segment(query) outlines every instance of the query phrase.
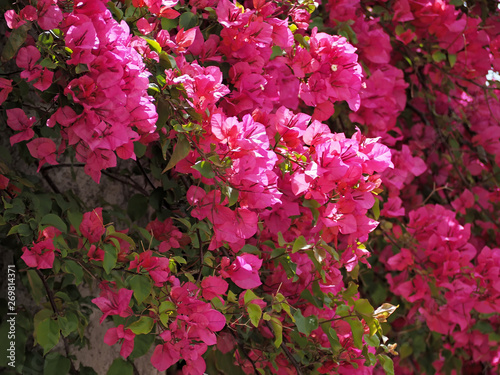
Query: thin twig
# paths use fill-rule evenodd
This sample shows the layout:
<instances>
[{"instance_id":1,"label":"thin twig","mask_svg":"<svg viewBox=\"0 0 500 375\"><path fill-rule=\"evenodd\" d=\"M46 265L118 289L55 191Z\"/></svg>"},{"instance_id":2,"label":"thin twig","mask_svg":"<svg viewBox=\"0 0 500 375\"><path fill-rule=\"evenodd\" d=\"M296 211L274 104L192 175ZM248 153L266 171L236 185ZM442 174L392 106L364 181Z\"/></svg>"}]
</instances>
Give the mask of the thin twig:
<instances>
[{"instance_id":1,"label":"thin twig","mask_svg":"<svg viewBox=\"0 0 500 375\"><path fill-rule=\"evenodd\" d=\"M147 182L153 189L156 189L155 185L152 182L144 169L142 165L138 159L136 159L136 163L141 171Z\"/></svg>"}]
</instances>

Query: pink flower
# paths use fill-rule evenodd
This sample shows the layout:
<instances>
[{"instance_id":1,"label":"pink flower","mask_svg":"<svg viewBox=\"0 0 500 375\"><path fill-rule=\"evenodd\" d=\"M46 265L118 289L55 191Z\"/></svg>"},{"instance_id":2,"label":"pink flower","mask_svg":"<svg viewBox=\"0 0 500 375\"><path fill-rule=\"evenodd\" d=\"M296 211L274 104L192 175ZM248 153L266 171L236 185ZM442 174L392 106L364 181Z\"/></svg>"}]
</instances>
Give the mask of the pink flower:
<instances>
[{"instance_id":1,"label":"pink flower","mask_svg":"<svg viewBox=\"0 0 500 375\"><path fill-rule=\"evenodd\" d=\"M4 15L7 25L10 29L16 29L21 26L27 23L26 22L26 21L19 16L14 10L10 9L10 10L5 11Z\"/></svg>"},{"instance_id":2,"label":"pink flower","mask_svg":"<svg viewBox=\"0 0 500 375\"><path fill-rule=\"evenodd\" d=\"M48 269L52 268L55 257L54 251L56 250L52 239L48 239L37 243L30 249L26 247L23 248L23 254L20 258L30 267L41 269Z\"/></svg>"},{"instance_id":3,"label":"pink flower","mask_svg":"<svg viewBox=\"0 0 500 375\"><path fill-rule=\"evenodd\" d=\"M47 138L40 137L33 140L27 144L30 153L34 158L40 159L39 166L37 172L40 171L41 167L46 163L53 165L59 164L56 160L56 147L55 143L51 139Z\"/></svg>"},{"instance_id":4,"label":"pink flower","mask_svg":"<svg viewBox=\"0 0 500 375\"><path fill-rule=\"evenodd\" d=\"M406 269L414 263L413 256L410 250L407 249L403 247L399 253L391 257L387 260L388 269L402 271Z\"/></svg>"},{"instance_id":5,"label":"pink flower","mask_svg":"<svg viewBox=\"0 0 500 375\"><path fill-rule=\"evenodd\" d=\"M161 372L166 370L174 364L180 360L180 352L176 350L172 350L172 344L168 343L157 345L151 357L151 363L157 370Z\"/></svg>"},{"instance_id":6,"label":"pink flower","mask_svg":"<svg viewBox=\"0 0 500 375\"><path fill-rule=\"evenodd\" d=\"M6 110L7 116L7 125L12 129L20 132L10 138L11 146L19 142L31 139L34 135L34 132L31 126L35 123L36 119L35 117L28 118L23 110L19 108L14 108Z\"/></svg>"},{"instance_id":7,"label":"pink flower","mask_svg":"<svg viewBox=\"0 0 500 375\"><path fill-rule=\"evenodd\" d=\"M96 245L92 244L94 245L91 245L87 254L90 260L99 261L103 261L105 253L104 252L102 249L96 247Z\"/></svg>"},{"instance_id":8,"label":"pink flower","mask_svg":"<svg viewBox=\"0 0 500 375\"><path fill-rule=\"evenodd\" d=\"M129 269L137 268L137 272L140 272L141 268L145 269L149 274L154 281L156 286L162 286L168 279L170 271L169 267L169 263L170 263L168 258L161 258L152 256L152 252L153 251L149 250L142 253L131 262Z\"/></svg>"},{"instance_id":9,"label":"pink flower","mask_svg":"<svg viewBox=\"0 0 500 375\"><path fill-rule=\"evenodd\" d=\"M228 289L228 283L222 279L216 276L208 276L202 280L201 285L203 298L209 301L216 297L218 297L223 303L222 297Z\"/></svg>"},{"instance_id":10,"label":"pink flower","mask_svg":"<svg viewBox=\"0 0 500 375\"><path fill-rule=\"evenodd\" d=\"M103 208L99 207L90 212L84 213L82 221L79 228L83 236L88 239L90 243L95 243L100 241L102 235L105 233L105 228L103 222L102 212Z\"/></svg>"},{"instance_id":11,"label":"pink flower","mask_svg":"<svg viewBox=\"0 0 500 375\"><path fill-rule=\"evenodd\" d=\"M237 256L234 262L228 267L228 259L223 257L223 267L221 271L221 275L226 278L230 278L236 285L243 289L251 289L257 287L262 284L258 271L262 265L262 259L260 259L256 256L252 254L244 254L240 256Z\"/></svg>"},{"instance_id":12,"label":"pink flower","mask_svg":"<svg viewBox=\"0 0 500 375\"><path fill-rule=\"evenodd\" d=\"M119 341L122 341L122 347L121 345L120 355L125 359L130 355L133 350L134 346L134 342L135 334L129 329L124 330L124 325L120 324L119 326L108 329L104 337L104 342L110 346L115 344Z\"/></svg>"},{"instance_id":13,"label":"pink flower","mask_svg":"<svg viewBox=\"0 0 500 375\"><path fill-rule=\"evenodd\" d=\"M146 226L146 230L151 233L157 240L161 241L159 248L160 253L166 252L172 248L180 248L179 240L182 238L182 234L174 224L172 218L167 218L165 221L161 222L157 219L151 222Z\"/></svg>"},{"instance_id":14,"label":"pink flower","mask_svg":"<svg viewBox=\"0 0 500 375\"><path fill-rule=\"evenodd\" d=\"M6 100L9 94L12 90L12 80L7 79L3 78L0 78L0 105Z\"/></svg>"},{"instance_id":15,"label":"pink flower","mask_svg":"<svg viewBox=\"0 0 500 375\"><path fill-rule=\"evenodd\" d=\"M100 320L101 325L102 323L108 315L118 315L122 317L126 317L131 314L131 310L129 306L130 301L134 291L122 288L117 292L108 288L110 287L105 287L101 292L100 297L92 299L92 302L99 307L103 314Z\"/></svg>"},{"instance_id":16,"label":"pink flower","mask_svg":"<svg viewBox=\"0 0 500 375\"><path fill-rule=\"evenodd\" d=\"M41 28L45 30L50 30L58 27L60 22L63 20L63 14L60 8L56 5L54 5L58 3L52 0L51 0L40 0L37 2L38 14L38 23Z\"/></svg>"}]
</instances>

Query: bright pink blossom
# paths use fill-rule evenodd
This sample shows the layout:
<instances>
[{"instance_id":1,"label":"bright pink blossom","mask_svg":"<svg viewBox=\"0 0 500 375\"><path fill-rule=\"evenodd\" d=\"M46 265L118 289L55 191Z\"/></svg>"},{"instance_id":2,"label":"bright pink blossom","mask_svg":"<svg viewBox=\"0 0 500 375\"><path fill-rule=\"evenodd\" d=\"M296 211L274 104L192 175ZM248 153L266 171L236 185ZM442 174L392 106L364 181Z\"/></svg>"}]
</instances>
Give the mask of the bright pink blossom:
<instances>
[{"instance_id":1,"label":"bright pink blossom","mask_svg":"<svg viewBox=\"0 0 500 375\"><path fill-rule=\"evenodd\" d=\"M102 292L99 297L92 299L92 302L99 307L103 314L100 320L101 325L106 317L112 315L118 315L122 317L126 317L131 314L131 310L129 306L133 291L125 288L121 288L117 292L106 287L100 291Z\"/></svg>"},{"instance_id":2,"label":"bright pink blossom","mask_svg":"<svg viewBox=\"0 0 500 375\"><path fill-rule=\"evenodd\" d=\"M110 346L115 344L121 340L122 344L120 351L120 355L125 359L132 353L134 346L134 342L135 334L129 329L124 329L124 325L122 323L117 327L109 328L104 337L104 342Z\"/></svg>"},{"instance_id":3,"label":"bright pink blossom","mask_svg":"<svg viewBox=\"0 0 500 375\"><path fill-rule=\"evenodd\" d=\"M83 236L88 239L90 243L98 243L105 231L102 214L102 209L103 208L99 207L90 212L84 213L83 218L79 228Z\"/></svg>"},{"instance_id":4,"label":"bright pink blossom","mask_svg":"<svg viewBox=\"0 0 500 375\"><path fill-rule=\"evenodd\" d=\"M28 149L31 155L35 158L40 159L39 166L37 171L39 171L44 164L47 163L54 165L59 164L56 160L56 146L54 142L50 138L36 138L31 141L27 144Z\"/></svg>"},{"instance_id":5,"label":"bright pink blossom","mask_svg":"<svg viewBox=\"0 0 500 375\"><path fill-rule=\"evenodd\" d=\"M222 276L226 278L230 278L236 285L243 289L251 289L257 287L262 284L258 272L262 265L262 259L260 259L256 256L252 254L242 254L241 256L237 256L234 262L230 266L227 258L223 263L223 268L221 271Z\"/></svg>"},{"instance_id":6,"label":"bright pink blossom","mask_svg":"<svg viewBox=\"0 0 500 375\"><path fill-rule=\"evenodd\" d=\"M48 239L34 244L31 248L25 247L23 249L23 254L20 258L30 267L41 269L48 269L52 268L55 257L54 251L56 250L52 239Z\"/></svg>"}]
</instances>

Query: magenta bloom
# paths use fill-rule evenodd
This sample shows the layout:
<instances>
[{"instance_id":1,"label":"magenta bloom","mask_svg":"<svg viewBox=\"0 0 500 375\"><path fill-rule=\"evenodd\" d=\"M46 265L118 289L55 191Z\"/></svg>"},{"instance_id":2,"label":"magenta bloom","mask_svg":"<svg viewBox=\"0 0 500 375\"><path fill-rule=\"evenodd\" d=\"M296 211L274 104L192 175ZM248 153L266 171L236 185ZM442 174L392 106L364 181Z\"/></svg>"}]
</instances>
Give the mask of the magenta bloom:
<instances>
[{"instance_id":1,"label":"magenta bloom","mask_svg":"<svg viewBox=\"0 0 500 375\"><path fill-rule=\"evenodd\" d=\"M79 228L83 236L88 239L90 243L99 242L100 238L105 232L105 228L103 224L102 212L102 208L100 207L90 212L84 213L82 221Z\"/></svg>"},{"instance_id":2,"label":"magenta bloom","mask_svg":"<svg viewBox=\"0 0 500 375\"><path fill-rule=\"evenodd\" d=\"M123 288L116 293L115 291L108 289L104 289L101 293L100 297L92 299L92 302L100 308L103 313L103 315L100 320L101 325L107 316L112 315L118 315L122 317L126 317L131 314L131 310L129 306L130 301L134 291Z\"/></svg>"},{"instance_id":3,"label":"magenta bloom","mask_svg":"<svg viewBox=\"0 0 500 375\"><path fill-rule=\"evenodd\" d=\"M114 327L109 329L106 333L104 337L104 342L110 346L115 344L119 341L122 341L122 347L121 345L120 355L125 359L130 355L133 350L134 346L134 342L135 334L129 329L124 329L124 325L120 324L118 327Z\"/></svg>"},{"instance_id":4,"label":"magenta bloom","mask_svg":"<svg viewBox=\"0 0 500 375\"><path fill-rule=\"evenodd\" d=\"M20 258L30 267L41 269L48 269L52 268L55 257L54 251L56 250L53 243L53 239L49 239L35 244L30 250L26 247L23 248L23 254Z\"/></svg>"},{"instance_id":5,"label":"magenta bloom","mask_svg":"<svg viewBox=\"0 0 500 375\"><path fill-rule=\"evenodd\" d=\"M243 289L251 289L257 287L262 284L258 272L262 264L262 259L260 259L256 256L252 254L244 254L240 256L237 256L234 262L225 270L221 271L222 276L231 278L232 281L238 286Z\"/></svg>"}]
</instances>

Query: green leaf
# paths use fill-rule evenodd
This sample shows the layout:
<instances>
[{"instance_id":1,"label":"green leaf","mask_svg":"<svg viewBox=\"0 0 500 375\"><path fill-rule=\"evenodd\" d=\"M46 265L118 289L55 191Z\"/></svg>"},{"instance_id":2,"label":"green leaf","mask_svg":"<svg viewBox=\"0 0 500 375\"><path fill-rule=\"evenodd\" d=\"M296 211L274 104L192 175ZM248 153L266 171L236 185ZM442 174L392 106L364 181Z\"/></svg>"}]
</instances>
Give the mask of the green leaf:
<instances>
[{"instance_id":1,"label":"green leaf","mask_svg":"<svg viewBox=\"0 0 500 375\"><path fill-rule=\"evenodd\" d=\"M245 305L252 301L256 299L263 299L259 297L250 289L246 291L244 297L244 301Z\"/></svg>"},{"instance_id":2,"label":"green leaf","mask_svg":"<svg viewBox=\"0 0 500 375\"><path fill-rule=\"evenodd\" d=\"M282 333L283 329L281 321L278 318L274 317L271 320L271 325L274 333L275 339L274 344L277 349L283 342L283 337Z\"/></svg>"},{"instance_id":3,"label":"green leaf","mask_svg":"<svg viewBox=\"0 0 500 375\"><path fill-rule=\"evenodd\" d=\"M40 220L40 224L43 225L47 225L52 226L58 229L63 233L67 233L67 227L63 220L58 216L54 214L47 214Z\"/></svg>"},{"instance_id":4,"label":"green leaf","mask_svg":"<svg viewBox=\"0 0 500 375\"><path fill-rule=\"evenodd\" d=\"M297 33L295 34L294 35L294 40L297 42L309 51L310 50L310 46L308 42L306 40L303 35Z\"/></svg>"},{"instance_id":5,"label":"green leaf","mask_svg":"<svg viewBox=\"0 0 500 375\"><path fill-rule=\"evenodd\" d=\"M138 304L141 304L144 300L144 299L150 295L152 288L152 284L150 278L144 275L134 275L129 281L129 282L134 294L134 296Z\"/></svg>"},{"instance_id":6,"label":"green leaf","mask_svg":"<svg viewBox=\"0 0 500 375\"><path fill-rule=\"evenodd\" d=\"M70 369L71 365L71 361L67 358L58 353L49 353L45 358L43 374L46 375L51 375L55 374L60 375L64 375L68 373Z\"/></svg>"},{"instance_id":7,"label":"green leaf","mask_svg":"<svg viewBox=\"0 0 500 375\"><path fill-rule=\"evenodd\" d=\"M155 40L144 36L143 36L140 37L145 40L151 48L151 50L152 50L158 53L161 53L162 49L160 44Z\"/></svg>"},{"instance_id":8,"label":"green leaf","mask_svg":"<svg viewBox=\"0 0 500 375\"><path fill-rule=\"evenodd\" d=\"M177 27L178 24L178 20L165 18L162 17L161 22L161 26L163 30L167 30L169 31Z\"/></svg>"},{"instance_id":9,"label":"green leaf","mask_svg":"<svg viewBox=\"0 0 500 375\"><path fill-rule=\"evenodd\" d=\"M132 364L126 361L121 358L116 358L113 362L108 371L107 370L107 375L133 375L133 372L134 373Z\"/></svg>"},{"instance_id":10,"label":"green leaf","mask_svg":"<svg viewBox=\"0 0 500 375\"><path fill-rule=\"evenodd\" d=\"M309 341L306 337L302 336L301 336L299 332L295 330L293 330L290 332L290 336L293 341L299 345L302 349L306 347Z\"/></svg>"},{"instance_id":11,"label":"green leaf","mask_svg":"<svg viewBox=\"0 0 500 375\"><path fill-rule=\"evenodd\" d=\"M359 314L368 316L372 316L374 309L371 305L367 299L359 299L354 302L354 310L359 313Z\"/></svg>"},{"instance_id":12,"label":"green leaf","mask_svg":"<svg viewBox=\"0 0 500 375\"><path fill-rule=\"evenodd\" d=\"M192 168L200 172L203 177L208 178L210 179L215 177L215 173L210 162L203 160L204 161L199 161L194 164L191 168Z\"/></svg>"},{"instance_id":13,"label":"green leaf","mask_svg":"<svg viewBox=\"0 0 500 375\"><path fill-rule=\"evenodd\" d=\"M326 322L321 324L321 328L326 335L330 343L331 348L336 352L340 351L343 348L334 329L331 326L331 322Z\"/></svg>"},{"instance_id":14,"label":"green leaf","mask_svg":"<svg viewBox=\"0 0 500 375\"><path fill-rule=\"evenodd\" d=\"M446 56L442 51L438 50L432 53L432 58L434 62L438 63L442 61L446 60Z\"/></svg>"},{"instance_id":15,"label":"green leaf","mask_svg":"<svg viewBox=\"0 0 500 375\"><path fill-rule=\"evenodd\" d=\"M149 350L155 339L156 335L152 334L148 334L146 335L139 335L135 336L134 341L134 348L132 352L128 358L131 360L133 360L142 356L146 354Z\"/></svg>"},{"instance_id":16,"label":"green leaf","mask_svg":"<svg viewBox=\"0 0 500 375\"><path fill-rule=\"evenodd\" d=\"M82 366L80 365L79 371L79 375L98 375L96 371L92 368L87 366Z\"/></svg>"},{"instance_id":17,"label":"green leaf","mask_svg":"<svg viewBox=\"0 0 500 375\"><path fill-rule=\"evenodd\" d=\"M164 301L160 304L159 308L159 312L162 313L166 311L176 311L176 304L170 301Z\"/></svg>"},{"instance_id":18,"label":"green leaf","mask_svg":"<svg viewBox=\"0 0 500 375\"><path fill-rule=\"evenodd\" d=\"M27 23L16 29L12 30L7 40L2 53L2 60L9 60L13 58L16 54L20 47L25 43L27 36L27 32L30 27Z\"/></svg>"},{"instance_id":19,"label":"green leaf","mask_svg":"<svg viewBox=\"0 0 500 375\"><path fill-rule=\"evenodd\" d=\"M30 286L30 291L33 298L36 303L39 304L45 295L43 283L39 276L35 270L28 270L27 272L28 282Z\"/></svg>"},{"instance_id":20,"label":"green leaf","mask_svg":"<svg viewBox=\"0 0 500 375\"><path fill-rule=\"evenodd\" d=\"M189 11L182 14L179 19L179 26L185 30L187 30L196 26L197 22L197 16L191 12L190 13Z\"/></svg>"},{"instance_id":21,"label":"green leaf","mask_svg":"<svg viewBox=\"0 0 500 375\"><path fill-rule=\"evenodd\" d=\"M115 246L108 244L104 244L104 253L103 268L108 275L111 271L116 265L118 252Z\"/></svg>"},{"instance_id":22,"label":"green leaf","mask_svg":"<svg viewBox=\"0 0 500 375\"><path fill-rule=\"evenodd\" d=\"M134 142L134 152L137 158L141 158L145 153L147 149L147 146L139 142Z\"/></svg>"},{"instance_id":23,"label":"green leaf","mask_svg":"<svg viewBox=\"0 0 500 375\"><path fill-rule=\"evenodd\" d=\"M292 249L292 253L295 253L300 250L307 249L311 247L311 245L307 244L307 242L304 236L301 235L294 241Z\"/></svg>"},{"instance_id":24,"label":"green leaf","mask_svg":"<svg viewBox=\"0 0 500 375\"><path fill-rule=\"evenodd\" d=\"M129 217L130 217L132 221L136 221L140 219L147 213L148 205L149 201L147 197L141 194L135 194L129 199L127 207L127 213Z\"/></svg>"},{"instance_id":25,"label":"green leaf","mask_svg":"<svg viewBox=\"0 0 500 375\"><path fill-rule=\"evenodd\" d=\"M286 241L285 241L282 233L280 232L278 232L278 243L280 247L283 247L286 243Z\"/></svg>"},{"instance_id":26,"label":"green leaf","mask_svg":"<svg viewBox=\"0 0 500 375\"><path fill-rule=\"evenodd\" d=\"M262 310L260 306L256 304L250 303L247 306L247 311L249 315L252 324L256 327L258 327L260 320L262 316Z\"/></svg>"},{"instance_id":27,"label":"green leaf","mask_svg":"<svg viewBox=\"0 0 500 375\"><path fill-rule=\"evenodd\" d=\"M394 366L393 362L391 358L384 354L378 354L377 357L384 370L387 375L394 375Z\"/></svg>"},{"instance_id":28,"label":"green leaf","mask_svg":"<svg viewBox=\"0 0 500 375\"><path fill-rule=\"evenodd\" d=\"M349 324L351 328L353 335L353 340L354 344L357 348L361 349L363 345L362 339L364 332L364 327L360 320L356 318L350 317L352 318L346 318L346 320Z\"/></svg>"},{"instance_id":29,"label":"green leaf","mask_svg":"<svg viewBox=\"0 0 500 375\"><path fill-rule=\"evenodd\" d=\"M32 231L29 225L22 223L24 224L19 224L12 227L7 234L7 236L9 236L15 234L19 234L20 236L27 237L31 235L32 235Z\"/></svg>"},{"instance_id":30,"label":"green leaf","mask_svg":"<svg viewBox=\"0 0 500 375\"><path fill-rule=\"evenodd\" d=\"M69 210L68 209L67 215L69 220L71 224L75 229L79 236L81 233L79 227L83 219L83 214L79 212L73 212Z\"/></svg>"},{"instance_id":31,"label":"green leaf","mask_svg":"<svg viewBox=\"0 0 500 375\"><path fill-rule=\"evenodd\" d=\"M64 316L60 316L58 319L58 323L61 330L62 336L66 337L73 332L76 332L78 329L78 322L79 324L78 318L76 314L70 311L71 312L66 312Z\"/></svg>"},{"instance_id":32,"label":"green leaf","mask_svg":"<svg viewBox=\"0 0 500 375\"><path fill-rule=\"evenodd\" d=\"M83 278L83 272L84 272L82 268L79 264L72 260L65 260L63 265L62 267L65 272L72 274L75 276L75 284L78 285L82 282Z\"/></svg>"},{"instance_id":33,"label":"green leaf","mask_svg":"<svg viewBox=\"0 0 500 375\"><path fill-rule=\"evenodd\" d=\"M191 149L190 144L188 140L185 136L179 134L177 142L175 146L171 157L166 167L162 172L162 174L166 172L172 168L180 161L187 157Z\"/></svg>"},{"instance_id":34,"label":"green leaf","mask_svg":"<svg viewBox=\"0 0 500 375\"><path fill-rule=\"evenodd\" d=\"M364 337L364 339L367 345L377 348L379 347L380 343L380 339L377 335L373 335L371 336L367 334L365 334Z\"/></svg>"},{"instance_id":35,"label":"green leaf","mask_svg":"<svg viewBox=\"0 0 500 375\"><path fill-rule=\"evenodd\" d=\"M39 64L43 67L47 67L45 68L53 69L57 68L57 64L55 62L54 63L50 57L45 57Z\"/></svg>"},{"instance_id":36,"label":"green leaf","mask_svg":"<svg viewBox=\"0 0 500 375\"><path fill-rule=\"evenodd\" d=\"M123 17L123 11L119 8L118 8L114 2L110 1L107 4L108 9L112 12L116 19L120 22Z\"/></svg>"},{"instance_id":37,"label":"green leaf","mask_svg":"<svg viewBox=\"0 0 500 375\"><path fill-rule=\"evenodd\" d=\"M410 356L413 352L413 349L410 343L406 342L404 343L403 343L399 349L400 358L401 360L405 358Z\"/></svg>"},{"instance_id":38,"label":"green leaf","mask_svg":"<svg viewBox=\"0 0 500 375\"><path fill-rule=\"evenodd\" d=\"M308 336L310 335L312 331L318 328L318 319L317 317L313 315L306 317L304 317L299 309L297 309L294 314L293 316L295 320L295 323L299 332L300 332Z\"/></svg>"},{"instance_id":39,"label":"green leaf","mask_svg":"<svg viewBox=\"0 0 500 375\"><path fill-rule=\"evenodd\" d=\"M37 343L42 347L44 351L44 355L52 349L59 341L60 336L60 332L58 323L50 318L48 318L38 323L35 327L35 334Z\"/></svg>"},{"instance_id":40,"label":"green leaf","mask_svg":"<svg viewBox=\"0 0 500 375\"><path fill-rule=\"evenodd\" d=\"M154 321L151 317L141 316L139 320L133 323L129 326L127 328L131 329L133 333L137 335L144 334L148 334L152 329L154 325Z\"/></svg>"},{"instance_id":41,"label":"green leaf","mask_svg":"<svg viewBox=\"0 0 500 375\"><path fill-rule=\"evenodd\" d=\"M457 59L457 55L455 54L448 54L448 61L450 65L450 67L453 67L455 64ZM459 0L461 1L463 0Z\"/></svg>"},{"instance_id":42,"label":"green leaf","mask_svg":"<svg viewBox=\"0 0 500 375\"><path fill-rule=\"evenodd\" d=\"M236 189L232 188L228 188L229 192L229 198L228 207L230 207L237 203L239 196L239 191Z\"/></svg>"},{"instance_id":43,"label":"green leaf","mask_svg":"<svg viewBox=\"0 0 500 375\"><path fill-rule=\"evenodd\" d=\"M380 216L380 201L375 196L375 202L372 208L373 213L375 221L376 220L378 220Z\"/></svg>"}]
</instances>

